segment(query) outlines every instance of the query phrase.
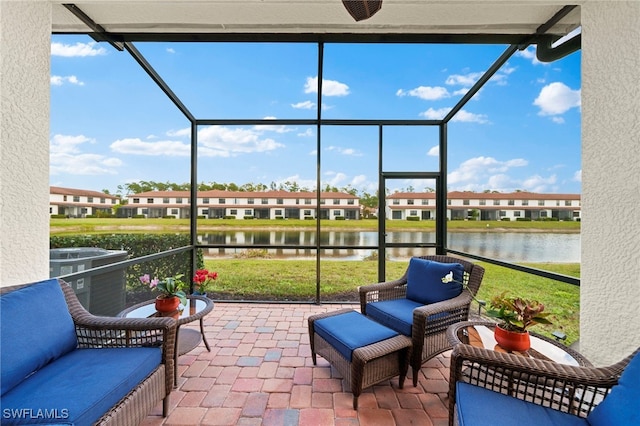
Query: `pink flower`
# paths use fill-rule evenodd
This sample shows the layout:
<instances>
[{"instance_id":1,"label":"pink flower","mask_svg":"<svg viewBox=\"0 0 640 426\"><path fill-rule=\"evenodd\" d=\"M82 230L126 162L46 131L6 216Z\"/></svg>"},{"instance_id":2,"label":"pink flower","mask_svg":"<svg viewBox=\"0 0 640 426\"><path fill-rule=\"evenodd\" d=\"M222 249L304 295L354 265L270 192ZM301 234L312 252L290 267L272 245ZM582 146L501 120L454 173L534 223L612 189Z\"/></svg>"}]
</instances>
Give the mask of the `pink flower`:
<instances>
[{"instance_id":1,"label":"pink flower","mask_svg":"<svg viewBox=\"0 0 640 426\"><path fill-rule=\"evenodd\" d=\"M150 281L149 285L152 289L156 288L159 282L160 281L156 278L154 278L154 279Z\"/></svg>"},{"instance_id":2,"label":"pink flower","mask_svg":"<svg viewBox=\"0 0 640 426\"><path fill-rule=\"evenodd\" d=\"M150 282L150 278L149 274L145 274L141 276L140 275L139 279L142 284L149 284Z\"/></svg>"}]
</instances>

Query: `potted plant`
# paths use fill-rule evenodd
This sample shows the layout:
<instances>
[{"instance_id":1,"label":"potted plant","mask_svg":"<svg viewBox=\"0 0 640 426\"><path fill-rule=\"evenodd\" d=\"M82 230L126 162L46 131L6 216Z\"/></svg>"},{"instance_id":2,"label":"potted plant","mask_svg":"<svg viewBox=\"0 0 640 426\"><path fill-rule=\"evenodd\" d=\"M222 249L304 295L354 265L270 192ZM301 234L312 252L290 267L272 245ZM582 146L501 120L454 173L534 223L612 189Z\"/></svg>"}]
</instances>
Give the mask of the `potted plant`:
<instances>
[{"instance_id":1,"label":"potted plant","mask_svg":"<svg viewBox=\"0 0 640 426\"><path fill-rule=\"evenodd\" d=\"M214 271L209 271L206 269L198 269L193 278L194 289L193 294L196 295L200 295L207 296L207 292L211 290L215 280L218 278L218 273Z\"/></svg>"},{"instance_id":2,"label":"potted plant","mask_svg":"<svg viewBox=\"0 0 640 426\"><path fill-rule=\"evenodd\" d=\"M497 342L503 349L510 351L527 351L530 347L530 340L527 328L536 324L552 324L546 317L550 314L544 311L545 305L535 300L529 300L518 297L508 297L506 291L490 300L490 309L487 310L487 315L501 321L496 325L494 334Z\"/></svg>"},{"instance_id":3,"label":"potted plant","mask_svg":"<svg viewBox=\"0 0 640 426\"><path fill-rule=\"evenodd\" d=\"M160 312L172 312L178 309L178 308L181 303L185 307L187 302L186 294L183 290L185 284L182 279L185 274L180 274L160 280L157 278L150 279L149 274L145 274L139 278L142 283L148 285L153 290L160 292L155 301L156 310Z\"/></svg>"}]
</instances>

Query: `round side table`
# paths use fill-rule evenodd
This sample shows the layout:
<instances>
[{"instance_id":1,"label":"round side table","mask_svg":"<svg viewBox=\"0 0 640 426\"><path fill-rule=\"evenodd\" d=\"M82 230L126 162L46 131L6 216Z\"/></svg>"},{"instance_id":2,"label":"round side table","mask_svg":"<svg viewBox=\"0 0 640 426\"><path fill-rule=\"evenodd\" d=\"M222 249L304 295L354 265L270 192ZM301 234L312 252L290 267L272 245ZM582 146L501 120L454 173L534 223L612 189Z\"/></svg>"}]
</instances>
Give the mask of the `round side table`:
<instances>
[{"instance_id":1,"label":"round side table","mask_svg":"<svg viewBox=\"0 0 640 426\"><path fill-rule=\"evenodd\" d=\"M176 319L177 325L177 330L176 345L174 349L174 386L177 386L177 374L178 357L187 353L194 349L203 341L207 350L210 352L210 347L205 337L203 320L204 316L213 310L213 302L208 298L201 296L189 295L187 298L187 306L181 311L178 310L171 313L161 313L155 310L155 300L151 300L139 303L128 308L119 313L117 316L131 318L144 318L162 316L172 317ZM199 319L200 331L189 329L181 329L180 326L191 322Z\"/></svg>"}]
</instances>

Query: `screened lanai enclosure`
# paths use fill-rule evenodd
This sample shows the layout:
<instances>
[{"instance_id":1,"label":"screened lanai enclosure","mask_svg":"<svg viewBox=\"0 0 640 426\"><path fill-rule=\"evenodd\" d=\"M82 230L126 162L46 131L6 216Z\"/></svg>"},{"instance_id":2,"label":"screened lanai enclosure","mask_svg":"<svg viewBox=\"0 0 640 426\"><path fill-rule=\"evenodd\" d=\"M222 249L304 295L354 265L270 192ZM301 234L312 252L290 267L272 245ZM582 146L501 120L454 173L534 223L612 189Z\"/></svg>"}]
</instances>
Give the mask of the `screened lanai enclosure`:
<instances>
[{"instance_id":1,"label":"screened lanai enclosure","mask_svg":"<svg viewBox=\"0 0 640 426\"><path fill-rule=\"evenodd\" d=\"M103 72L120 74L120 86L111 88L113 98L135 93L136 105L122 104L117 111L101 109L99 100L91 110L76 99L51 103L52 122L58 114L74 114L77 121L127 130L132 138L116 140L110 147L130 156L139 154L135 147L156 143L156 149L172 151L170 169L191 186L189 196L181 201L190 223L188 235L159 234L143 249L129 249L130 259L63 275L70 282L124 270L125 287L130 294L137 285L137 276L152 271L167 275L182 273L189 276L204 265L219 272L221 286L225 280L225 268L235 268L257 288L274 284L268 278L276 264L278 285L295 289L295 297L280 294L274 288L272 301L300 300L321 304L338 277L353 276L353 291L333 293L330 300L355 301L356 286L400 277L410 257L433 254L458 255L566 283L579 285L579 279L477 252L450 241L447 192L453 187L479 192L491 190L475 179L474 161L496 161L495 169L519 167L534 150L579 158L581 152L563 148L562 138L579 138L580 117L571 117L571 126L551 128L543 140L530 134L532 100L521 93L534 82L519 78L517 70L525 64L549 68L549 73L568 62L579 63L580 34L557 41L577 28L576 7L554 8L527 33L515 29L512 34L479 34L392 32L383 34L351 33L238 32L122 31L100 25L100 8L66 5L66 10L90 29L84 33L61 26L54 40L75 42L81 37L92 38L108 51L110 64ZM222 202L199 191L203 183L248 184L255 189L234 206L246 219L263 217L265 193L286 192L273 224L230 231L217 225L228 220L211 205ZM434 193L429 215L420 212L420 219L435 223L430 233L395 228L389 196L399 193ZM154 157L149 157L148 167L128 174L141 180L162 181L167 166L157 167ZM514 153L509 158L489 159L485 150L507 143ZM160 140L146 139L160 116L171 133ZM277 221L295 218L310 224L304 230L279 228ZM359 208L347 209L337 194L357 194ZM147 294L121 298L117 310L138 301ZM265 180L265 164L278 169L278 180ZM132 84L140 72L149 76L144 85ZM416 216L419 209L406 205L406 216ZM336 222L349 222L349 228L336 227ZM513 134L509 143L497 135ZM238 300L255 299L247 295L237 295ZM579 87L579 75L574 76L575 87ZM492 116L481 112L492 107Z\"/></svg>"}]
</instances>

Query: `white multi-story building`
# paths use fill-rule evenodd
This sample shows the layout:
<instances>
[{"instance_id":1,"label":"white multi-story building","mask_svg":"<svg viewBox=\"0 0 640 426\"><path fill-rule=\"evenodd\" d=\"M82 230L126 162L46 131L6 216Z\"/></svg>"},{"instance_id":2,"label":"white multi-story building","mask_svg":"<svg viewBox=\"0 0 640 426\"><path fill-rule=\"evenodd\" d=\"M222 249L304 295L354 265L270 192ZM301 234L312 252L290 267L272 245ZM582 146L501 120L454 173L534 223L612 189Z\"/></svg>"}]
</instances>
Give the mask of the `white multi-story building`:
<instances>
[{"instance_id":1,"label":"white multi-story building","mask_svg":"<svg viewBox=\"0 0 640 426\"><path fill-rule=\"evenodd\" d=\"M548 194L525 192L500 193L494 192L481 193L452 191L447 194L447 218L451 220L462 220L466 219L483 220L571 220L579 221L581 217L581 198L579 194ZM386 211L386 219L397 220L431 220L436 218L436 200L435 193L431 192L423 193L397 193L387 196Z\"/></svg>"},{"instance_id":2,"label":"white multi-story building","mask_svg":"<svg viewBox=\"0 0 640 426\"><path fill-rule=\"evenodd\" d=\"M321 192L319 209L317 203L317 196L315 192L298 192L276 191L254 192L211 190L198 192L197 205L197 215L207 218L266 219L315 219L319 213L320 219L341 220L354 220L360 218L360 206L358 197L347 193L335 192ZM152 191L128 195L128 204L119 208L119 216L131 217L143 215L150 218L163 217L188 218L190 214L190 191Z\"/></svg>"},{"instance_id":3,"label":"white multi-story building","mask_svg":"<svg viewBox=\"0 0 640 426\"><path fill-rule=\"evenodd\" d=\"M79 218L98 215L102 213L106 215L113 215L113 207L119 204L119 198L115 196L96 191L58 187L50 186L49 215L63 215L67 217L72 217Z\"/></svg>"}]
</instances>

